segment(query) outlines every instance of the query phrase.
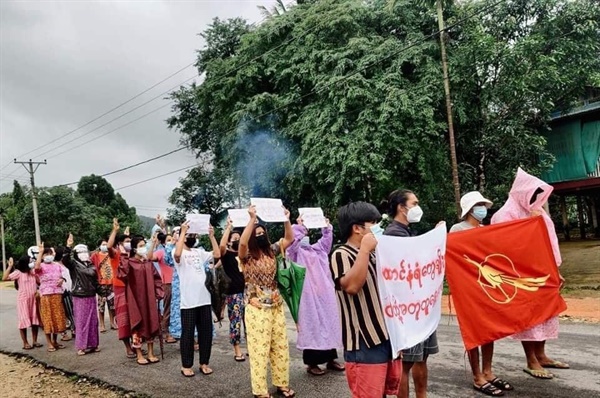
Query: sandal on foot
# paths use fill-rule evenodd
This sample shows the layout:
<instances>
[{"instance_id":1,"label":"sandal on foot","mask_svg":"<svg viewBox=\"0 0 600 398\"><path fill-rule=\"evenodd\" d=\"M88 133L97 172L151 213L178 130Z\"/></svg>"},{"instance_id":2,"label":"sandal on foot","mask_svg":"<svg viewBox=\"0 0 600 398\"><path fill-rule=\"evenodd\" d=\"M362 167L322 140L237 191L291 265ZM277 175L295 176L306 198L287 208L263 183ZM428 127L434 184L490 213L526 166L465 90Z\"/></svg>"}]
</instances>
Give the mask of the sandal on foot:
<instances>
[{"instance_id":1,"label":"sandal on foot","mask_svg":"<svg viewBox=\"0 0 600 398\"><path fill-rule=\"evenodd\" d=\"M504 380L499 378L496 378L492 380L488 380L488 382L492 384L495 387L504 391L510 391L514 390L514 387L508 382Z\"/></svg>"},{"instance_id":2,"label":"sandal on foot","mask_svg":"<svg viewBox=\"0 0 600 398\"><path fill-rule=\"evenodd\" d=\"M72 339L72 337L64 336L62 336L61 339L61 341L65 342L73 340Z\"/></svg>"},{"instance_id":3,"label":"sandal on foot","mask_svg":"<svg viewBox=\"0 0 600 398\"><path fill-rule=\"evenodd\" d=\"M136 358L137 356L136 354L132 352L133 353L127 353L126 356L127 358L132 359Z\"/></svg>"},{"instance_id":4,"label":"sandal on foot","mask_svg":"<svg viewBox=\"0 0 600 398\"><path fill-rule=\"evenodd\" d=\"M169 344L173 344L178 342L177 341L175 338L171 337L165 340L165 343Z\"/></svg>"},{"instance_id":5,"label":"sandal on foot","mask_svg":"<svg viewBox=\"0 0 600 398\"><path fill-rule=\"evenodd\" d=\"M345 366L342 364L336 361L332 361L327 364L327 369L335 371L345 371Z\"/></svg>"},{"instance_id":6,"label":"sandal on foot","mask_svg":"<svg viewBox=\"0 0 600 398\"><path fill-rule=\"evenodd\" d=\"M288 387L284 388L278 387L277 390L277 394L282 397L286 398L290 398L295 397L296 393L292 389Z\"/></svg>"},{"instance_id":7,"label":"sandal on foot","mask_svg":"<svg viewBox=\"0 0 600 398\"><path fill-rule=\"evenodd\" d=\"M64 349L67 347L64 345L60 344L56 344L55 343L54 348L59 349Z\"/></svg>"},{"instance_id":8,"label":"sandal on foot","mask_svg":"<svg viewBox=\"0 0 600 398\"><path fill-rule=\"evenodd\" d=\"M90 353L96 353L101 352L101 349L98 347L94 347L96 348L92 348L90 349Z\"/></svg>"},{"instance_id":9,"label":"sandal on foot","mask_svg":"<svg viewBox=\"0 0 600 398\"><path fill-rule=\"evenodd\" d=\"M326 372L318 366L308 366L307 368L307 372L312 375L315 376L321 376L325 374Z\"/></svg>"},{"instance_id":10,"label":"sandal on foot","mask_svg":"<svg viewBox=\"0 0 600 398\"><path fill-rule=\"evenodd\" d=\"M160 362L160 359L157 357L152 357L154 358L148 357L147 359L150 364L154 364Z\"/></svg>"},{"instance_id":11,"label":"sandal on foot","mask_svg":"<svg viewBox=\"0 0 600 398\"><path fill-rule=\"evenodd\" d=\"M545 370L538 370L526 368L524 368L523 371L533 377L539 379L553 379L554 375L549 372Z\"/></svg>"},{"instance_id":12,"label":"sandal on foot","mask_svg":"<svg viewBox=\"0 0 600 398\"><path fill-rule=\"evenodd\" d=\"M570 369L570 367L568 364L558 361L553 361L547 364L544 364L540 365L544 368L561 369Z\"/></svg>"},{"instance_id":13,"label":"sandal on foot","mask_svg":"<svg viewBox=\"0 0 600 398\"><path fill-rule=\"evenodd\" d=\"M268 394L269 395L253 395L254 398L272 398L272 395Z\"/></svg>"},{"instance_id":14,"label":"sandal on foot","mask_svg":"<svg viewBox=\"0 0 600 398\"><path fill-rule=\"evenodd\" d=\"M207 367L203 368L204 367L200 367L199 370L203 375L209 375L213 373L213 370Z\"/></svg>"},{"instance_id":15,"label":"sandal on foot","mask_svg":"<svg viewBox=\"0 0 600 398\"><path fill-rule=\"evenodd\" d=\"M504 391L494 386L492 383L488 382L481 386L474 384L473 387L475 390L489 396L502 396L504 395Z\"/></svg>"},{"instance_id":16,"label":"sandal on foot","mask_svg":"<svg viewBox=\"0 0 600 398\"><path fill-rule=\"evenodd\" d=\"M239 356L234 356L235 361L238 362L244 362L246 360L245 357L246 356L241 355Z\"/></svg>"},{"instance_id":17,"label":"sandal on foot","mask_svg":"<svg viewBox=\"0 0 600 398\"><path fill-rule=\"evenodd\" d=\"M34 343L33 346L35 348L39 348L43 347L43 344L39 343Z\"/></svg>"},{"instance_id":18,"label":"sandal on foot","mask_svg":"<svg viewBox=\"0 0 600 398\"><path fill-rule=\"evenodd\" d=\"M148 365L150 362L145 358L141 358L143 359L137 359L136 361L138 365Z\"/></svg>"},{"instance_id":19,"label":"sandal on foot","mask_svg":"<svg viewBox=\"0 0 600 398\"><path fill-rule=\"evenodd\" d=\"M103 334L107 332L107 330L105 329L101 329L100 332L101 333Z\"/></svg>"},{"instance_id":20,"label":"sandal on foot","mask_svg":"<svg viewBox=\"0 0 600 398\"><path fill-rule=\"evenodd\" d=\"M28 344L28 345L23 346L22 349L25 350L31 350L35 347L32 347L32 346Z\"/></svg>"},{"instance_id":21,"label":"sandal on foot","mask_svg":"<svg viewBox=\"0 0 600 398\"><path fill-rule=\"evenodd\" d=\"M58 350L54 347L50 346L51 347L48 347L47 351L50 352L54 352Z\"/></svg>"},{"instance_id":22,"label":"sandal on foot","mask_svg":"<svg viewBox=\"0 0 600 398\"><path fill-rule=\"evenodd\" d=\"M195 375L195 374L192 369L181 369L181 374L185 377L194 377Z\"/></svg>"},{"instance_id":23,"label":"sandal on foot","mask_svg":"<svg viewBox=\"0 0 600 398\"><path fill-rule=\"evenodd\" d=\"M78 350L77 353L78 356L83 356L87 354L86 351L82 350Z\"/></svg>"}]
</instances>

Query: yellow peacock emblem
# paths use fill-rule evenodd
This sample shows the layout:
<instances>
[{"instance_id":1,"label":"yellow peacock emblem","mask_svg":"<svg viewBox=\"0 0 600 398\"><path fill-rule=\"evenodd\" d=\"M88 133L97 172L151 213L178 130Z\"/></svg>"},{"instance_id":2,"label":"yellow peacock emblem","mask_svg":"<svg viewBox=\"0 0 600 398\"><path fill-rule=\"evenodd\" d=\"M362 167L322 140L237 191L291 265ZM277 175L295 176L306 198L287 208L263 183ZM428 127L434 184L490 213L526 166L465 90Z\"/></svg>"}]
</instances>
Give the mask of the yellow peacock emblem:
<instances>
[{"instance_id":1,"label":"yellow peacock emblem","mask_svg":"<svg viewBox=\"0 0 600 398\"><path fill-rule=\"evenodd\" d=\"M511 259L505 255L499 254L491 254L486 257L482 263L478 263L465 255L465 261L478 269L478 283L489 298L494 302L498 304L509 304L516 296L519 289L527 291L534 292L544 285L551 275L540 277L522 277L517 271ZM507 263L513 271L513 276L507 273L499 270L489 265L490 259L494 259L494 263L503 262Z\"/></svg>"}]
</instances>

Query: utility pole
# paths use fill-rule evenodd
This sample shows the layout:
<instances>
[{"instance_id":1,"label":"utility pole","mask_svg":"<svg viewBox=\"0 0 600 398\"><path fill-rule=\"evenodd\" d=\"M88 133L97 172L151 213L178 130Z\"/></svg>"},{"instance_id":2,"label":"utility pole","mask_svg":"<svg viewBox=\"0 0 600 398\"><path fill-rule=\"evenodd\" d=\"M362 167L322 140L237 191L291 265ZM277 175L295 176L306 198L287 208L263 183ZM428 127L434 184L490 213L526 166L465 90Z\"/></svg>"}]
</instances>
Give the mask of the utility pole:
<instances>
[{"instance_id":1,"label":"utility pole","mask_svg":"<svg viewBox=\"0 0 600 398\"><path fill-rule=\"evenodd\" d=\"M6 262L5 241L4 224L4 217L3 219L4 214L3 209L0 209L0 228L1 240L2 256L3 272L3 276L6 272L6 267L7 269Z\"/></svg>"},{"instance_id":2,"label":"utility pole","mask_svg":"<svg viewBox=\"0 0 600 398\"><path fill-rule=\"evenodd\" d=\"M32 191L32 201L34 217L34 221L36 240L36 244L40 246L41 242L39 223L37 203L37 194L35 184L34 175L41 164L46 165L46 159L42 162L34 162L30 159L29 161L18 161L14 159L14 164L22 164L27 171L30 175L30 179Z\"/></svg>"}]
</instances>

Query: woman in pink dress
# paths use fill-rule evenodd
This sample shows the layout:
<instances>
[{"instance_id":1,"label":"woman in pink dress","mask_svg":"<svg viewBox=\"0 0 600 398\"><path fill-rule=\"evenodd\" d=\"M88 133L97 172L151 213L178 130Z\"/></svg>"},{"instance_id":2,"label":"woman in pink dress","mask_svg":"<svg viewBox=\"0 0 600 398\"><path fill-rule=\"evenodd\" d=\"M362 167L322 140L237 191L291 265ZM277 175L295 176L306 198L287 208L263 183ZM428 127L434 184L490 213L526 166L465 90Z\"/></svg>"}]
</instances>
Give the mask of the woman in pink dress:
<instances>
[{"instance_id":1,"label":"woman in pink dress","mask_svg":"<svg viewBox=\"0 0 600 398\"><path fill-rule=\"evenodd\" d=\"M15 267L12 257L9 261L9 267L3 276L3 281L9 280L16 281L18 285L17 306L18 326L23 345L23 349L29 350L35 347L41 347L42 345L37 343L38 331L38 326L40 323L37 312L36 301L37 281L35 276L29 266L30 260L30 256L24 256L20 258ZM27 330L30 326L32 330L32 345L28 344L27 334Z\"/></svg>"},{"instance_id":2,"label":"woman in pink dress","mask_svg":"<svg viewBox=\"0 0 600 398\"><path fill-rule=\"evenodd\" d=\"M538 178L530 175L519 167L515 180L509 193L509 198L503 207L492 217L491 222L493 224L542 215L545 221L552 246L557 267L559 267L562 261L557 238L553 222L543 208L553 190L551 186ZM568 369L569 365L549 358L545 352L545 344L547 339L557 339L559 326L558 317L553 317L548 320L527 330L517 333L511 337L521 341L526 355L527 365L524 371L533 377L543 379L551 379L555 376L549 372L544 368ZM564 278L560 276L562 288L564 284Z\"/></svg>"}]
</instances>

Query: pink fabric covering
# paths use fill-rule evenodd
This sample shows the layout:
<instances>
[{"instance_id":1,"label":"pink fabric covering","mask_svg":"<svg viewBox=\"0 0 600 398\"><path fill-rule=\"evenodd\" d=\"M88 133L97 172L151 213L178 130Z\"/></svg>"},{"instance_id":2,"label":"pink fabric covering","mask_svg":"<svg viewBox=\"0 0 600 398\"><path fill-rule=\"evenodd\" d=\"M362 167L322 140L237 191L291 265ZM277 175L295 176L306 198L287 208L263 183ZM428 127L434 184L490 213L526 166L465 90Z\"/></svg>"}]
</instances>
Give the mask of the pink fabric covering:
<instances>
[{"instance_id":1,"label":"pink fabric covering","mask_svg":"<svg viewBox=\"0 0 600 398\"><path fill-rule=\"evenodd\" d=\"M509 194L509 198L502 208L492 217L491 222L493 224L531 217L531 212L535 210L540 210L546 224L554 255L557 267L561 265L562 260L559 248L558 240L552 220L542 207L548 200L553 190L553 187L536 177L529 174L520 168L518 168L516 177ZM553 317L541 324L535 326L530 329L514 334L511 338L523 341L542 341L558 338L559 322L557 317ZM530 205L530 201L534 193L539 187L544 191L538 195L534 203Z\"/></svg>"},{"instance_id":2,"label":"pink fabric covering","mask_svg":"<svg viewBox=\"0 0 600 398\"><path fill-rule=\"evenodd\" d=\"M50 263L41 263L41 268L34 270L39 276L40 283L39 290L41 295L45 295L60 294L62 295L63 291L63 286L58 284L62 279L62 268L60 264L55 262Z\"/></svg>"},{"instance_id":3,"label":"pink fabric covering","mask_svg":"<svg viewBox=\"0 0 600 398\"><path fill-rule=\"evenodd\" d=\"M397 396L399 392L400 382L402 371L402 360L394 360L387 363L377 364L369 364L346 362L346 375L352 398L377 398L388 395Z\"/></svg>"},{"instance_id":4,"label":"pink fabric covering","mask_svg":"<svg viewBox=\"0 0 600 398\"><path fill-rule=\"evenodd\" d=\"M342 348L341 326L335 293L335 289L329 266L329 255L333 241L333 232L331 228L322 228L323 236L318 242L312 245L301 244L301 240L308 234L306 228L300 225L293 225L295 241L287 250L287 256L290 260L306 267L307 270L299 307L297 349L326 350Z\"/></svg>"}]
</instances>

